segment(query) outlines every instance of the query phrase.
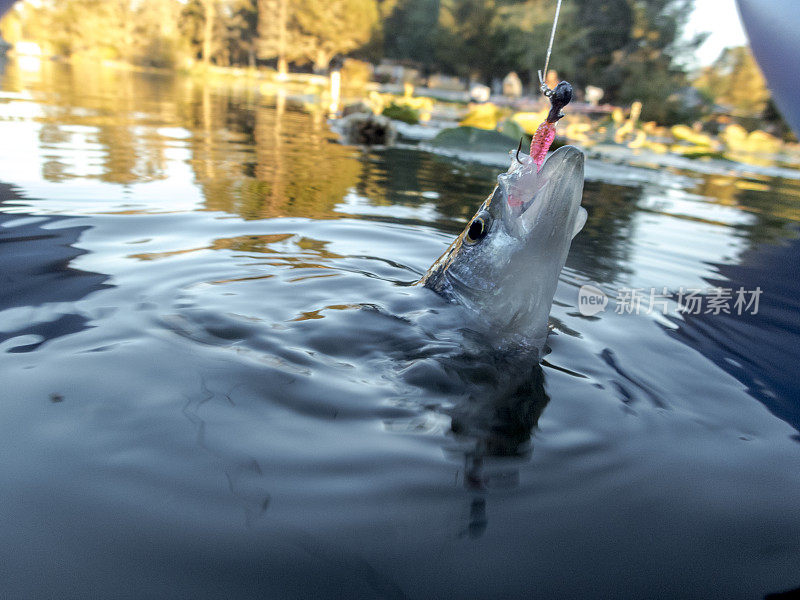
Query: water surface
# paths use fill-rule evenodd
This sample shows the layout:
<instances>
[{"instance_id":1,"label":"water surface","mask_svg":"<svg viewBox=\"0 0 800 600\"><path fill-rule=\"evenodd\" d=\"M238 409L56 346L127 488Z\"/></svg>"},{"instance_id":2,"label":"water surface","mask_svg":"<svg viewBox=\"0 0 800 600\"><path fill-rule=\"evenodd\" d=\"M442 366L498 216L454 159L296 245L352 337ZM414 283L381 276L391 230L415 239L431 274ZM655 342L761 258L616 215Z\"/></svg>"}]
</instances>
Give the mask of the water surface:
<instances>
[{"instance_id":1,"label":"water surface","mask_svg":"<svg viewBox=\"0 0 800 600\"><path fill-rule=\"evenodd\" d=\"M0 375L1 587L6 597L367 598L693 597L754 598L800 586L800 406L797 391L800 180L732 170L628 167L589 161L584 201L590 219L573 246L556 294L546 360L491 350L462 312L413 284L443 250L492 188L498 169L405 148L369 152L337 144L320 110L287 97L263 97L245 88L212 88L178 77L45 65L36 72L7 65L0 90ZM673 298L659 311L617 314L619 289L762 288L758 314L680 314ZM578 288L591 282L612 297L607 310L590 318L578 311Z\"/></svg>"}]
</instances>

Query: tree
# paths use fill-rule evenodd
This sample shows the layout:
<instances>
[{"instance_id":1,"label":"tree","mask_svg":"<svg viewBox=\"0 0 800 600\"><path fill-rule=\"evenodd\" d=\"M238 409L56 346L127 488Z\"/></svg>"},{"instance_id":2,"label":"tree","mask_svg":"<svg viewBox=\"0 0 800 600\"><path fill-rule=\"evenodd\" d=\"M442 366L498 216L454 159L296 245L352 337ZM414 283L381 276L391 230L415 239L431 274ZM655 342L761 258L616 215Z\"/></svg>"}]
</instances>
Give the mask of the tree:
<instances>
[{"instance_id":1,"label":"tree","mask_svg":"<svg viewBox=\"0 0 800 600\"><path fill-rule=\"evenodd\" d=\"M233 0L230 6L230 16L227 23L227 36L228 52L231 58L231 62L235 64L245 64L254 68L257 54L258 24L258 12L256 0Z\"/></svg>"},{"instance_id":2,"label":"tree","mask_svg":"<svg viewBox=\"0 0 800 600\"><path fill-rule=\"evenodd\" d=\"M214 0L202 0L203 8L204 27L203 29L202 58L206 68L209 64L211 59L213 37L216 13L216 9Z\"/></svg>"},{"instance_id":3,"label":"tree","mask_svg":"<svg viewBox=\"0 0 800 600\"><path fill-rule=\"evenodd\" d=\"M495 62L496 50L496 8L494 0L441 0L438 21L438 32L436 50L436 56L439 64L450 70L473 79L490 77Z\"/></svg>"},{"instance_id":4,"label":"tree","mask_svg":"<svg viewBox=\"0 0 800 600\"><path fill-rule=\"evenodd\" d=\"M387 57L398 59L410 59L419 63L431 66L435 65L436 35L439 17L439 0L399 0L391 11L387 10L383 28L384 52Z\"/></svg>"},{"instance_id":5,"label":"tree","mask_svg":"<svg viewBox=\"0 0 800 600\"><path fill-rule=\"evenodd\" d=\"M44 0L37 4L25 4L23 32L25 38L34 40L47 50L66 56L92 54L102 58L121 59L125 60L131 57L133 22L129 17L130 2L126 0Z\"/></svg>"},{"instance_id":6,"label":"tree","mask_svg":"<svg viewBox=\"0 0 800 600\"><path fill-rule=\"evenodd\" d=\"M527 0L526 2L506 3L498 6L494 37L496 50L493 54L493 73L499 77L513 71L523 74L528 73L527 80L538 88L537 70L544 68L547 47L555 10L552 0ZM573 64L572 57L564 52L564 32L559 28L554 47L554 67L560 70L565 69L575 71L569 67ZM571 14L575 7L574 3L570 2L563 5L560 15L561 23L571 22Z\"/></svg>"},{"instance_id":7,"label":"tree","mask_svg":"<svg viewBox=\"0 0 800 600\"><path fill-rule=\"evenodd\" d=\"M121 17L130 23L130 50L128 59L137 64L162 68L173 68L186 58L187 49L178 25L181 21L181 5L173 0L141 0L134 6L127 2L127 10L133 9L133 14L128 13Z\"/></svg>"},{"instance_id":8,"label":"tree","mask_svg":"<svg viewBox=\"0 0 800 600\"><path fill-rule=\"evenodd\" d=\"M259 22L259 56L264 59L277 58L279 71L284 72L287 61L302 63L313 63L316 70L325 70L334 55L347 53L367 43L373 35L378 23L378 11L376 0L329 0L323 3L316 0L258 0Z\"/></svg>"},{"instance_id":9,"label":"tree","mask_svg":"<svg viewBox=\"0 0 800 600\"><path fill-rule=\"evenodd\" d=\"M292 15L292 41L295 46L295 51L308 61L313 63L316 70L321 71L326 69L331 59L337 54L345 54L367 43L370 39L378 23L378 10L376 0L329 0L323 3L316 0L294 0Z\"/></svg>"},{"instance_id":10,"label":"tree","mask_svg":"<svg viewBox=\"0 0 800 600\"><path fill-rule=\"evenodd\" d=\"M218 66L228 66L234 64L254 64L254 42L256 35L256 9L253 0L201 0L195 11L195 24L191 28L197 49L196 55L200 57L206 67L213 61Z\"/></svg>"},{"instance_id":11,"label":"tree","mask_svg":"<svg viewBox=\"0 0 800 600\"><path fill-rule=\"evenodd\" d=\"M717 103L729 106L743 116L752 116L763 113L770 97L765 80L753 58L749 48L740 45L740 47L726 48L712 65L705 68L693 85L705 93Z\"/></svg>"},{"instance_id":12,"label":"tree","mask_svg":"<svg viewBox=\"0 0 800 600\"><path fill-rule=\"evenodd\" d=\"M705 37L699 36L691 40L681 39L681 33L695 0L574 0L575 9L559 28L563 38L562 51L568 58L564 68L559 61L557 67L562 74L580 89L590 84L603 88L607 101L626 104L636 100L643 101L643 118L665 122L669 120L673 110L663 100L687 84L687 77L678 60L698 46Z\"/></svg>"},{"instance_id":13,"label":"tree","mask_svg":"<svg viewBox=\"0 0 800 600\"><path fill-rule=\"evenodd\" d=\"M289 0L258 0L257 8L258 12L258 40L257 44L258 56L263 59L277 58L278 64L278 72L284 75L288 69L287 64L290 59L289 53L290 49L288 36L289 14Z\"/></svg>"},{"instance_id":14,"label":"tree","mask_svg":"<svg viewBox=\"0 0 800 600\"><path fill-rule=\"evenodd\" d=\"M351 53L352 56L372 62L378 62L383 58L386 39L386 33L391 30L386 26L397 5L398 0L376 0L378 15L378 23L373 29L371 37L369 41L358 49Z\"/></svg>"}]
</instances>

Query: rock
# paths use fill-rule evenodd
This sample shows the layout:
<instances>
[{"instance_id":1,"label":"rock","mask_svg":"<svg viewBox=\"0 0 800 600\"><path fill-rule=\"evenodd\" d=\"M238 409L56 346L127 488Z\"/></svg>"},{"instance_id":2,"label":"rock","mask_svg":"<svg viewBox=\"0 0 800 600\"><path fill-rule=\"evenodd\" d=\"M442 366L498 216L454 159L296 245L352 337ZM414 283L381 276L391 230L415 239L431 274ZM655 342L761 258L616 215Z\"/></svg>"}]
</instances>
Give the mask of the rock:
<instances>
[{"instance_id":1,"label":"rock","mask_svg":"<svg viewBox=\"0 0 800 600\"><path fill-rule=\"evenodd\" d=\"M339 120L336 127L339 131L345 144L367 146L381 145L386 146L392 145L396 139L397 133L390 119L383 116L364 112L351 114Z\"/></svg>"},{"instance_id":2,"label":"rock","mask_svg":"<svg viewBox=\"0 0 800 600\"><path fill-rule=\"evenodd\" d=\"M503 95L514 98L519 98L522 94L522 82L516 72L512 71L506 75L502 83L502 91Z\"/></svg>"},{"instance_id":3,"label":"rock","mask_svg":"<svg viewBox=\"0 0 800 600\"><path fill-rule=\"evenodd\" d=\"M352 114L361 113L368 113L372 112L371 108L367 104L363 102L358 102L346 105L342 110L342 116L346 117Z\"/></svg>"},{"instance_id":4,"label":"rock","mask_svg":"<svg viewBox=\"0 0 800 600\"><path fill-rule=\"evenodd\" d=\"M596 86L588 85L585 89L585 99L587 103L593 106L597 106L604 95L604 90Z\"/></svg>"},{"instance_id":5,"label":"rock","mask_svg":"<svg viewBox=\"0 0 800 600\"><path fill-rule=\"evenodd\" d=\"M473 84L470 88L470 97L472 101L480 103L484 102L488 102L490 97L491 91L489 87L481 84Z\"/></svg>"}]
</instances>

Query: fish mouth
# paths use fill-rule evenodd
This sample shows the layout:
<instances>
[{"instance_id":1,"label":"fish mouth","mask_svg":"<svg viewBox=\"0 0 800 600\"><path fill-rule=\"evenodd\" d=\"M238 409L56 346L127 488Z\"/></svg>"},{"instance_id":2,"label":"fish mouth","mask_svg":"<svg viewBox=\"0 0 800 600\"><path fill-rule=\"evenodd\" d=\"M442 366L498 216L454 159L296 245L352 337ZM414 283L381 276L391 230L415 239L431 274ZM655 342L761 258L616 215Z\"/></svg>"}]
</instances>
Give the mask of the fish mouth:
<instances>
[{"instance_id":1,"label":"fish mouth","mask_svg":"<svg viewBox=\"0 0 800 600\"><path fill-rule=\"evenodd\" d=\"M553 152L546 160L539 173L540 177L563 177L573 178L577 175L583 176L584 162L584 153L576 147L569 145L565 145Z\"/></svg>"},{"instance_id":2,"label":"fish mouth","mask_svg":"<svg viewBox=\"0 0 800 600\"><path fill-rule=\"evenodd\" d=\"M562 146L549 156L538 173L523 174L519 183L523 185L523 193L527 198L516 211L511 207L516 227L522 229L521 234L527 234L543 220L555 222L565 221L566 217L573 214L579 205L582 194L584 171L584 153L574 146ZM563 219L556 218L563 213Z\"/></svg>"}]
</instances>

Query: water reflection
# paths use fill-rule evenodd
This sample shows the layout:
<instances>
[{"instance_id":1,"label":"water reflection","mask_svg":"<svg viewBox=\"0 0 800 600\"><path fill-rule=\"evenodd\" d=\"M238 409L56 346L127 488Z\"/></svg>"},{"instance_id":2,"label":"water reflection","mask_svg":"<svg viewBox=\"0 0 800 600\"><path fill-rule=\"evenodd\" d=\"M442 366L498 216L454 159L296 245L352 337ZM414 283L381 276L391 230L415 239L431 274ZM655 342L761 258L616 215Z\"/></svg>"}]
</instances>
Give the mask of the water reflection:
<instances>
[{"instance_id":1,"label":"water reflection","mask_svg":"<svg viewBox=\"0 0 800 600\"><path fill-rule=\"evenodd\" d=\"M31 352L46 341L78 332L89 326L89 319L83 315L70 312L72 303L94 292L110 287L107 275L79 270L70 265L71 261L88 252L75 246L89 225L66 226L59 224L65 218L36 216L14 210L15 204L26 199L12 186L0 181L0 246L4 250L0 255L0 311L21 307L48 307L39 311L35 320L21 314L6 319L0 331L0 343L10 339L18 338L6 352ZM6 214L4 210L13 209L12 214Z\"/></svg>"},{"instance_id":2,"label":"water reflection","mask_svg":"<svg viewBox=\"0 0 800 600\"><path fill-rule=\"evenodd\" d=\"M463 533L473 539L482 536L489 525L487 509L488 498L485 492L491 489L507 489L518 485L520 464L529 459L533 450L530 440L540 416L550 400L544 389L544 374L540 364L532 364L529 369L520 369L519 359L515 358L512 370L508 370L509 365L493 365L493 373L501 373L508 377L508 373L517 371L517 375L508 378L499 385L495 382L487 387L484 377L469 377L471 390L477 388L478 392L448 411L451 417L451 431L463 457L463 486L474 494L470 501L468 522ZM477 384L482 378L484 385ZM450 455L457 453L451 448Z\"/></svg>"},{"instance_id":3,"label":"water reflection","mask_svg":"<svg viewBox=\"0 0 800 600\"><path fill-rule=\"evenodd\" d=\"M134 73L107 68L55 65L45 62L35 77L14 67L3 79L4 89L30 89L40 107L38 135L42 179L53 183L91 179L123 186L144 182L163 181L181 174L187 165L201 190L205 208L255 219L285 216L326 217L341 215L341 201L351 190L375 206L413 206L434 202L446 223L464 221L491 189L494 168L454 164L434 155L389 150L382 156L339 145L324 121L324 113L318 106L297 102L279 88L274 96L263 97L248 89L214 87L176 76Z\"/></svg>"},{"instance_id":4,"label":"water reflection","mask_svg":"<svg viewBox=\"0 0 800 600\"><path fill-rule=\"evenodd\" d=\"M66 217L44 217L18 211L16 204L27 199L12 185L0 182L0 242L4 251L0 254L0 270L2 281L0 288L0 310L17 307L38 306L50 303L73 302L108 287L108 275L85 272L69 265L74 259L88 252L75 246L82 234L89 229L89 225L57 225Z\"/></svg>"},{"instance_id":5,"label":"water reflection","mask_svg":"<svg viewBox=\"0 0 800 600\"><path fill-rule=\"evenodd\" d=\"M641 187L626 187L594 181L590 181L585 183L582 204L588 212L587 222L580 234L573 239L570 253L567 259L567 266L584 274L588 278L599 283L606 283L618 281L622 275L628 273L631 256L631 243L636 234L634 219L643 191Z\"/></svg>"},{"instance_id":6,"label":"water reflection","mask_svg":"<svg viewBox=\"0 0 800 600\"><path fill-rule=\"evenodd\" d=\"M462 343L475 346L471 353L410 355L402 358L400 372L404 383L423 389L426 398L442 397L442 404L434 410L448 418L449 424L444 450L448 459L460 464L458 482L470 493L465 526L461 533L472 538L480 537L488 527L487 505L490 500L489 491L515 488L519 483L519 471L530 459L532 452L531 438L541 415L550 400L546 392L544 372L535 355L496 353L469 336ZM413 429L436 429L436 419L426 422L415 419Z\"/></svg>"},{"instance_id":7,"label":"water reflection","mask_svg":"<svg viewBox=\"0 0 800 600\"><path fill-rule=\"evenodd\" d=\"M800 431L800 405L797 401L797 387L796 366L800 361L800 326L796 318L800 307L797 275L800 271L800 240L796 239L774 244L760 244L741 255L738 265L719 263L715 265L719 276L707 279L709 286L734 289L762 290L757 315L746 311L742 314L685 314L682 320L674 319L678 327L669 333L700 352L724 370L746 385L749 394L760 401L774 414Z\"/></svg>"}]
</instances>

